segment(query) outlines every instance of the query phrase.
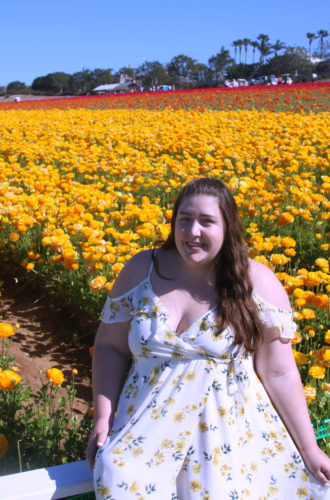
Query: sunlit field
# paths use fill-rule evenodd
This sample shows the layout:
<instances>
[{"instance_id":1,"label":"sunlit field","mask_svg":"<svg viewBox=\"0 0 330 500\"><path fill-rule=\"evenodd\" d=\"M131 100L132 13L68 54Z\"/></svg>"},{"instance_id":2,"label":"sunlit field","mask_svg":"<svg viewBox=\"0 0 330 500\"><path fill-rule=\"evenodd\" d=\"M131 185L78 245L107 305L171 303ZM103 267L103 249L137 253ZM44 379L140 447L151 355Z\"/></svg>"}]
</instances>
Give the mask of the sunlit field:
<instances>
[{"instance_id":1,"label":"sunlit field","mask_svg":"<svg viewBox=\"0 0 330 500\"><path fill-rule=\"evenodd\" d=\"M303 381L312 419L317 425L328 416L330 349L330 333L328 321L328 294L330 290L329 255L329 141L330 119L328 111L329 86L320 84L273 88L252 88L234 90L144 94L108 97L64 99L0 106L0 255L8 255L26 269L32 279L37 276L94 317L99 316L106 295L124 264L133 254L167 237L173 202L181 186L191 179L202 176L218 177L231 188L238 206L251 256L274 270L288 292L298 328L293 348Z\"/></svg>"}]
</instances>

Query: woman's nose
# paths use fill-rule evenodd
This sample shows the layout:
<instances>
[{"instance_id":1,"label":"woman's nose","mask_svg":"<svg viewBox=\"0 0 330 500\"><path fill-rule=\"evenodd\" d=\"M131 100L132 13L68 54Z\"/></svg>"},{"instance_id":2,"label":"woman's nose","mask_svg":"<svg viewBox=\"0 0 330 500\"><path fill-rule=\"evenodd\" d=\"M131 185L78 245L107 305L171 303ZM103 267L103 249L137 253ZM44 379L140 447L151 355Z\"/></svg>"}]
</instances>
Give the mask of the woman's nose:
<instances>
[{"instance_id":1,"label":"woman's nose","mask_svg":"<svg viewBox=\"0 0 330 500\"><path fill-rule=\"evenodd\" d=\"M200 226L198 222L198 221L194 220L196 221L192 221L190 228L190 233L193 235L199 235L200 233Z\"/></svg>"}]
</instances>

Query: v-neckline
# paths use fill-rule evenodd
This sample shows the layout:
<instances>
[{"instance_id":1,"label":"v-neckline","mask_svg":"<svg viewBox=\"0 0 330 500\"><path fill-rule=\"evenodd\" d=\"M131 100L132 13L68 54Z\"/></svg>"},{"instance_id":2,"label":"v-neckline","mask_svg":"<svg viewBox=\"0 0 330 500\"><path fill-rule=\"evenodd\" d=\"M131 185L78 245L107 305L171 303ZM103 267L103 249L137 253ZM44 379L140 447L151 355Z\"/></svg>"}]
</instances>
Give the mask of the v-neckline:
<instances>
[{"instance_id":1,"label":"v-neckline","mask_svg":"<svg viewBox=\"0 0 330 500\"><path fill-rule=\"evenodd\" d=\"M150 276L147 277L150 289L152 293L156 299L159 305L162 309L165 316L166 317L167 325L172 333L176 335L178 337L182 337L182 336L190 331L194 325L201 321L213 311L216 309L217 305L215 305L207 310L204 314L199 317L189 325L186 329L179 333L175 330L172 327L170 323L170 316L168 310L168 309L154 290L151 281Z\"/></svg>"}]
</instances>

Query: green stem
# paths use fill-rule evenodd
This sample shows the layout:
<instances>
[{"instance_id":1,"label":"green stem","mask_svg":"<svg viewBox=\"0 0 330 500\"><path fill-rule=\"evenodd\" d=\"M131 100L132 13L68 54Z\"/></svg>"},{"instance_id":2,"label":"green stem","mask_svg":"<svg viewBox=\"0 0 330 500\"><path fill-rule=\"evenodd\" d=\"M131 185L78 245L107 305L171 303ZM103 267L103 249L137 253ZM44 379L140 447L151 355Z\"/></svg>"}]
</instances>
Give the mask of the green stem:
<instances>
[{"instance_id":1,"label":"green stem","mask_svg":"<svg viewBox=\"0 0 330 500\"><path fill-rule=\"evenodd\" d=\"M18 439L17 444L18 457L19 463L19 472L22 472L22 464L21 455L20 446L20 442Z\"/></svg>"}]
</instances>

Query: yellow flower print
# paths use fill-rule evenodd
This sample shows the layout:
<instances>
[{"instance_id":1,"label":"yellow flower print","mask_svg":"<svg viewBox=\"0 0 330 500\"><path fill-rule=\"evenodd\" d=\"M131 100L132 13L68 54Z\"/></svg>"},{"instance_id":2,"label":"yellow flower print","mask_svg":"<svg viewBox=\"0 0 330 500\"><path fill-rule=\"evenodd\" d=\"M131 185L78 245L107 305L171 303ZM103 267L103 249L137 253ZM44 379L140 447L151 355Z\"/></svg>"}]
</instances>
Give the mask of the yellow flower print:
<instances>
[{"instance_id":1,"label":"yellow flower print","mask_svg":"<svg viewBox=\"0 0 330 500\"><path fill-rule=\"evenodd\" d=\"M133 413L135 408L134 404L133 404L129 406L127 410L127 414L129 414Z\"/></svg>"},{"instance_id":2,"label":"yellow flower print","mask_svg":"<svg viewBox=\"0 0 330 500\"><path fill-rule=\"evenodd\" d=\"M251 494L251 492L245 488L244 487L243 494L245 497L249 497Z\"/></svg>"},{"instance_id":3,"label":"yellow flower print","mask_svg":"<svg viewBox=\"0 0 330 500\"><path fill-rule=\"evenodd\" d=\"M184 380L187 381L193 380L195 377L195 372L193 371L188 372L184 377Z\"/></svg>"},{"instance_id":4,"label":"yellow flower print","mask_svg":"<svg viewBox=\"0 0 330 500\"><path fill-rule=\"evenodd\" d=\"M116 447L112 450L112 454L121 454L123 453L123 449L120 447Z\"/></svg>"},{"instance_id":5,"label":"yellow flower print","mask_svg":"<svg viewBox=\"0 0 330 500\"><path fill-rule=\"evenodd\" d=\"M274 494L278 492L278 488L274 487L275 486L270 486L269 488L269 492L270 494Z\"/></svg>"},{"instance_id":6,"label":"yellow flower print","mask_svg":"<svg viewBox=\"0 0 330 500\"><path fill-rule=\"evenodd\" d=\"M199 430L202 432L207 432L209 429L209 427L206 422L200 422L199 425Z\"/></svg>"},{"instance_id":7,"label":"yellow flower print","mask_svg":"<svg viewBox=\"0 0 330 500\"><path fill-rule=\"evenodd\" d=\"M200 482L201 481L195 480L191 481L190 481L189 485L190 489L191 489L195 492L201 490L202 488L202 486Z\"/></svg>"},{"instance_id":8,"label":"yellow flower print","mask_svg":"<svg viewBox=\"0 0 330 500\"><path fill-rule=\"evenodd\" d=\"M217 411L220 417L225 418L223 417L227 417L228 413L227 409L224 407L220 406Z\"/></svg>"},{"instance_id":9,"label":"yellow flower print","mask_svg":"<svg viewBox=\"0 0 330 500\"><path fill-rule=\"evenodd\" d=\"M155 460L155 464L156 466L159 465L164 462L165 458L164 454L159 452L155 452L157 453L154 453Z\"/></svg>"},{"instance_id":10,"label":"yellow flower print","mask_svg":"<svg viewBox=\"0 0 330 500\"><path fill-rule=\"evenodd\" d=\"M162 449L167 449L171 448L173 444L172 440L168 439L166 439L162 441L161 445L160 445Z\"/></svg>"},{"instance_id":11,"label":"yellow flower print","mask_svg":"<svg viewBox=\"0 0 330 500\"><path fill-rule=\"evenodd\" d=\"M277 442L276 441L275 446L276 451L280 453L281 452L285 451L285 447L284 446L281 442Z\"/></svg>"},{"instance_id":12,"label":"yellow flower print","mask_svg":"<svg viewBox=\"0 0 330 500\"><path fill-rule=\"evenodd\" d=\"M143 449L140 447L136 447L131 449L131 454L136 457L142 454L143 454Z\"/></svg>"},{"instance_id":13,"label":"yellow flower print","mask_svg":"<svg viewBox=\"0 0 330 500\"><path fill-rule=\"evenodd\" d=\"M269 435L270 439L274 440L278 440L278 436L279 437L277 432L272 430L270 432L269 430Z\"/></svg>"},{"instance_id":14,"label":"yellow flower print","mask_svg":"<svg viewBox=\"0 0 330 500\"><path fill-rule=\"evenodd\" d=\"M137 481L134 481L130 487L129 490L131 493L135 493L138 492L139 488Z\"/></svg>"},{"instance_id":15,"label":"yellow flower print","mask_svg":"<svg viewBox=\"0 0 330 500\"><path fill-rule=\"evenodd\" d=\"M195 474L199 474L201 469L201 464L199 463L197 464L192 465L192 470Z\"/></svg>"},{"instance_id":16,"label":"yellow flower print","mask_svg":"<svg viewBox=\"0 0 330 500\"><path fill-rule=\"evenodd\" d=\"M106 486L102 486L97 488L97 495L101 497L101 498L105 498L110 495L110 491L108 487Z\"/></svg>"},{"instance_id":17,"label":"yellow flower print","mask_svg":"<svg viewBox=\"0 0 330 500\"><path fill-rule=\"evenodd\" d=\"M168 340L173 340L175 337L174 331L173 333L171 330L166 330L165 335L165 339Z\"/></svg>"},{"instance_id":18,"label":"yellow flower print","mask_svg":"<svg viewBox=\"0 0 330 500\"><path fill-rule=\"evenodd\" d=\"M182 412L177 412L173 417L173 421L176 422L182 422L185 418L185 413L181 411Z\"/></svg>"},{"instance_id":19,"label":"yellow flower print","mask_svg":"<svg viewBox=\"0 0 330 500\"><path fill-rule=\"evenodd\" d=\"M303 482L306 482L309 478L309 473L305 471L304 470L301 474L301 478Z\"/></svg>"},{"instance_id":20,"label":"yellow flower print","mask_svg":"<svg viewBox=\"0 0 330 500\"><path fill-rule=\"evenodd\" d=\"M177 451L181 451L185 449L186 447L186 442L183 440L176 442L175 445L175 450Z\"/></svg>"},{"instance_id":21,"label":"yellow flower print","mask_svg":"<svg viewBox=\"0 0 330 500\"><path fill-rule=\"evenodd\" d=\"M253 462L251 462L249 466L251 472L254 472L258 470L258 467L257 463Z\"/></svg>"},{"instance_id":22,"label":"yellow flower print","mask_svg":"<svg viewBox=\"0 0 330 500\"><path fill-rule=\"evenodd\" d=\"M308 496L308 493L306 488L301 487L297 489L297 496L301 498L304 498Z\"/></svg>"}]
</instances>

